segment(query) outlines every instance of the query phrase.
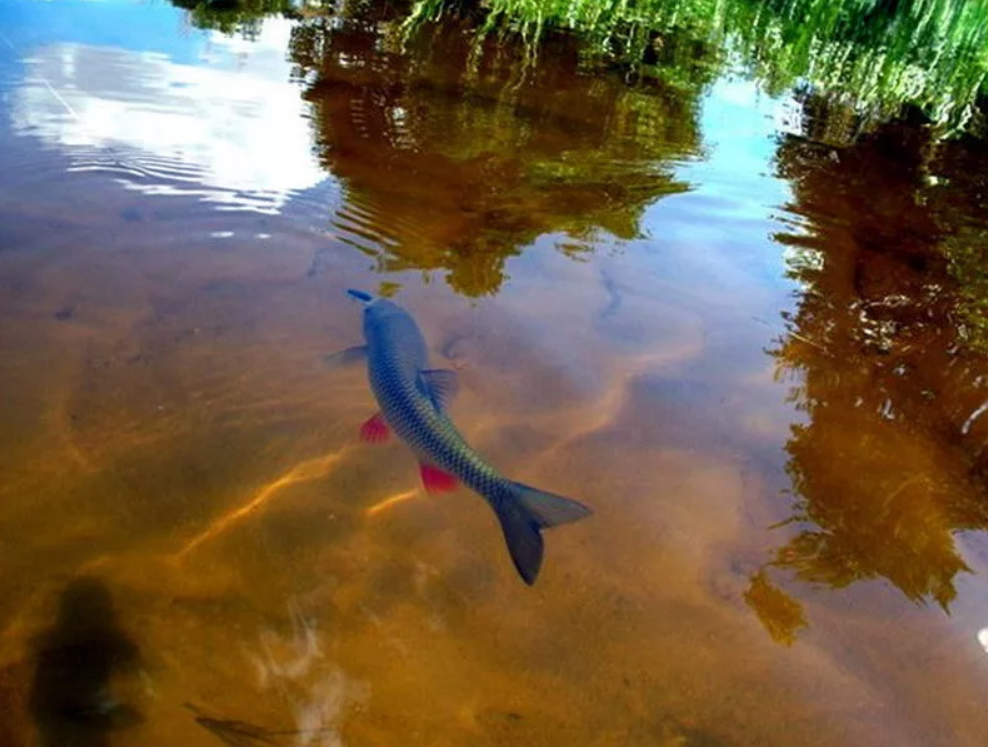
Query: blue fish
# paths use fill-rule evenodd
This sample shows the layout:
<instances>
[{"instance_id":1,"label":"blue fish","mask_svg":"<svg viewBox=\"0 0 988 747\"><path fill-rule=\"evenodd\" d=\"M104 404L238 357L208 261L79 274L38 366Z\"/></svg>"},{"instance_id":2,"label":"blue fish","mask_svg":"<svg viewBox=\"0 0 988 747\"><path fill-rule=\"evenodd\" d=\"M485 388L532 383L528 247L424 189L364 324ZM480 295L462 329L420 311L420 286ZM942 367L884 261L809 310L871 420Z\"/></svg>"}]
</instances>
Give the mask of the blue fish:
<instances>
[{"instance_id":1,"label":"blue fish","mask_svg":"<svg viewBox=\"0 0 988 747\"><path fill-rule=\"evenodd\" d=\"M580 503L503 477L471 448L449 418L446 410L458 390L458 377L454 370L429 368L427 347L422 333L411 315L392 301L349 289L348 294L364 304L363 323L365 345L347 349L333 356L342 362L366 361L369 380L380 410L361 427L362 440L375 443L387 440L392 431L413 450L419 459L422 482L429 492L448 492L461 483L485 499L498 518L513 562L522 579L529 585L534 583L540 571L544 550L541 529L575 521L590 515L591 509Z\"/></svg>"}]
</instances>

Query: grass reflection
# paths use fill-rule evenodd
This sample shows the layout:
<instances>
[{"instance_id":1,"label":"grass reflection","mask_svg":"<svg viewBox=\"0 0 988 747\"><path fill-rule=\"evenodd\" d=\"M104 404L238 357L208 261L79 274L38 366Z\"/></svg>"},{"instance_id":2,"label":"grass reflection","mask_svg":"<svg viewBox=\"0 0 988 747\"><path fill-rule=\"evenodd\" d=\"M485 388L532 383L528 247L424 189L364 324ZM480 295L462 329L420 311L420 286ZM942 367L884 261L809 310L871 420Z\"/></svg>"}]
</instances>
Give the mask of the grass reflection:
<instances>
[{"instance_id":1,"label":"grass reflection","mask_svg":"<svg viewBox=\"0 0 988 747\"><path fill-rule=\"evenodd\" d=\"M753 72L769 90L779 94L804 83L834 101L848 102L873 123L897 116L904 105L919 106L933 121L950 129L965 126L974 112L978 97L984 95L988 61L988 6L959 0L764 0L652 0L631 4L610 0L490 0L486 28L517 28L528 38L537 38L550 26L572 29L600 53L632 65L643 74L670 80L683 72L681 60L669 52L688 43L705 48L705 65L718 66L726 60L718 51L726 46L736 49L744 66ZM437 17L454 4L444 0L418 0L412 19Z\"/></svg>"},{"instance_id":2,"label":"grass reflection","mask_svg":"<svg viewBox=\"0 0 988 747\"><path fill-rule=\"evenodd\" d=\"M632 4L615 0L490 0L484 3L466 3L447 0L416 0L397 12L405 18L404 29L415 32L439 18L479 17L479 34L515 30L528 46L527 58L532 59L549 29L573 30L582 42L582 54L618 61L642 75L691 93L733 62L723 49L735 49L739 61L775 94L797 89L816 91L833 107L846 104L868 123L877 124L899 115L905 105L918 107L947 133L971 125L983 127L986 78L988 71L988 5L960 0L714 0L647 0ZM338 12L338 4L327 0L310 0L299 12L283 0L229 0L223 4L195 0L173 0L190 11L192 21L199 26L250 35L256 33L258 20L269 14L295 15ZM366 10L357 2L342 5L344 15Z\"/></svg>"}]
</instances>

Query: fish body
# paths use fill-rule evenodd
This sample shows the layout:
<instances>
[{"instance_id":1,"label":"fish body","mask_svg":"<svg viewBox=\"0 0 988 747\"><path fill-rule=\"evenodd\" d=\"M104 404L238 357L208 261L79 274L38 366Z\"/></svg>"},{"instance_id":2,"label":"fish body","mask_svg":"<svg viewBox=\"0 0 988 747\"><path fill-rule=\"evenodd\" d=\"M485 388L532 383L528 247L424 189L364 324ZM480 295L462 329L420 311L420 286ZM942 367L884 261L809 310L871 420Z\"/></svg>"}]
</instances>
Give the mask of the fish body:
<instances>
[{"instance_id":1,"label":"fish body","mask_svg":"<svg viewBox=\"0 0 988 747\"><path fill-rule=\"evenodd\" d=\"M363 328L366 345L364 351L370 385L380 408L380 415L369 420L361 432L368 441L382 440L390 428L415 452L422 465L422 477L427 489L450 489L458 480L484 498L498 517L515 566L526 583L533 584L540 570L543 554L541 529L577 520L593 513L589 508L577 502L511 480L501 475L469 445L453 424L445 409L458 389L456 373L450 370L429 368L426 342L416 322L409 313L393 302L357 291L349 291L350 295L364 302Z\"/></svg>"}]
</instances>

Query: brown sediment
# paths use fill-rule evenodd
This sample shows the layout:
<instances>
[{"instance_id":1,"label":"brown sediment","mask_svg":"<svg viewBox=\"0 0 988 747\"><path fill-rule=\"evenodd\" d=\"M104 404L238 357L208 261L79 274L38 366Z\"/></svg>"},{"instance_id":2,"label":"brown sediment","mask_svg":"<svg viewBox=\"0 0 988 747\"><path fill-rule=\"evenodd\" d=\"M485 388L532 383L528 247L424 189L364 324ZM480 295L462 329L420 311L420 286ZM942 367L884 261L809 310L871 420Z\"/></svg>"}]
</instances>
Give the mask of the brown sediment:
<instances>
[{"instance_id":1,"label":"brown sediment","mask_svg":"<svg viewBox=\"0 0 988 747\"><path fill-rule=\"evenodd\" d=\"M174 494L189 492L189 503L149 505L136 500L137 487L122 482L114 494L83 493L92 528L120 551L81 553L68 563L102 575L119 592L121 615L130 615L144 647L159 651L150 674L157 697L143 734L148 745L209 744L214 737L174 704L192 700L220 718L273 730L300 730L299 718L335 731L343 744L408 744L662 744L662 740L738 745L911 744L900 730L877 731L898 717L887 710L891 692L924 703L932 723L979 722L969 708L932 706L918 689L919 671L897 669L880 657L865 667L858 656L869 646L882 647L882 623L901 608L888 596L875 609L834 611L813 595L794 590L811 624L789 649L775 646L752 612L734 602L743 585L712 589L710 573L742 554L755 570L773 546L745 517L754 503L765 517L778 505L769 484L747 486L737 442L717 441L724 418L757 417L779 428L771 413L718 403L714 387L689 384L688 367L705 364L709 349L699 325L659 330L631 353L602 334L582 333L575 363L585 365L586 385L575 365L547 366L539 328L508 324L530 300L508 296L488 312L483 324L503 337L483 346L452 416L476 445L509 475L586 500L597 512L588 522L547 532L546 568L537 588L524 590L514 577L498 531L483 503L466 493L416 500L414 461L399 449L326 448L327 432L367 402L364 382L340 381L306 361L318 347L303 330L321 318L315 305L303 324L275 307L265 333L290 352L284 361L266 361L255 331L234 327L232 337L168 349L163 331L143 326L132 332L143 342L168 407L183 414L153 426L144 419L138 368L120 368L111 378L129 393L116 407L90 392L85 438L100 459L78 478L95 490L111 464L139 452L150 479L176 479ZM260 635L270 629L291 642L283 598L303 596L319 654L304 668L290 645ZM20 597L25 614L4 631L9 655L45 621L42 606ZM929 656L925 665L954 676L957 697L976 680L962 659ZM915 646L936 624L916 611L896 633L898 646ZM213 487L196 472L167 477L176 464L194 458L228 479ZM460 313L454 304L428 307L421 317L427 334ZM559 383L547 404L532 383L544 375ZM738 392L766 388L763 366L754 383L741 371ZM586 329L600 305L573 312L572 325ZM339 710L317 708L315 697L340 698ZM47 541L57 544L69 529L47 526ZM183 452L179 444L201 427L207 431ZM131 500L129 527L113 512ZM324 346L327 352L349 342L342 333ZM271 655L263 683L255 661ZM661 314L662 305L644 305L638 315ZM341 319L354 311L341 303L331 308ZM208 418L184 405L210 408Z\"/></svg>"},{"instance_id":2,"label":"brown sediment","mask_svg":"<svg viewBox=\"0 0 988 747\"><path fill-rule=\"evenodd\" d=\"M736 231L737 216L717 213L735 197L705 202L673 173L699 140L689 107L643 108L650 94L572 66L499 97L497 66L483 68L472 100L461 97L463 34L441 40L424 69L387 55L371 25L340 30L307 67L317 154L344 184L338 214L313 213L323 233L308 232L296 215L220 214L198 201L133 194L90 176L76 185L101 187L73 209L62 205L47 239L38 191L5 235L46 245L44 257L0 255L5 424L1 444L0 702L18 709L32 675L27 643L50 625L58 590L80 573L98 575L112 592L121 621L149 657L143 745L204 747L217 741L181 704L192 702L220 732L250 724L258 735L326 737L346 746L641 745L947 747L978 745L987 731L980 603L986 562L972 540L954 545L955 533L985 528L970 464L979 462L977 359L944 367L956 342L930 289L947 287L941 272L859 249L899 213L862 219L859 208L882 188L831 190L833 165L801 163L798 147L781 152L801 205L817 218L814 250L831 252L822 268L805 270L790 327L774 315L792 299L733 261L727 281L696 260L725 250L695 240L705 221L744 250L778 252ZM585 501L596 510L592 519L547 532L544 574L531 590L517 581L491 511L467 491L419 499L414 459L402 449L343 446L342 432L374 409L364 381L322 367L322 356L359 340L359 317L342 290L391 282L435 345L468 366L452 419L503 474ZM673 231L641 239L638 220L646 206L670 194L662 213ZM916 395L892 360L921 371L941 400ZM139 209L140 220L118 222L94 210L100 204ZM777 227L758 212L759 242ZM910 219L909 243L930 230ZM208 235L226 230L238 238L223 245ZM641 137L652 134L647 158L637 155Z\"/></svg>"}]
</instances>

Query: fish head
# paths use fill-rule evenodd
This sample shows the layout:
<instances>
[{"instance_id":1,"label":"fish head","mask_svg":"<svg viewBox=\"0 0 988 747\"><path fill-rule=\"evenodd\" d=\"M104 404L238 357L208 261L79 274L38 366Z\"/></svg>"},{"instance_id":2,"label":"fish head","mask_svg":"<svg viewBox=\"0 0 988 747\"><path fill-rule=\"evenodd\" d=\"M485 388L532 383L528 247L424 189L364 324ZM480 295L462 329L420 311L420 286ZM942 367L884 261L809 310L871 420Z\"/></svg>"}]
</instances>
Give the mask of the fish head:
<instances>
[{"instance_id":1,"label":"fish head","mask_svg":"<svg viewBox=\"0 0 988 747\"><path fill-rule=\"evenodd\" d=\"M397 320L407 317L407 312L390 300L379 297L374 297L364 292L355 290L347 290L348 295L364 303L363 316L363 323L365 338L369 340L389 327Z\"/></svg>"},{"instance_id":2,"label":"fish head","mask_svg":"<svg viewBox=\"0 0 988 747\"><path fill-rule=\"evenodd\" d=\"M375 333L391 327L394 322L407 316L406 312L396 304L386 299L378 298L365 306L363 316L363 324L365 336L369 340Z\"/></svg>"}]
</instances>

